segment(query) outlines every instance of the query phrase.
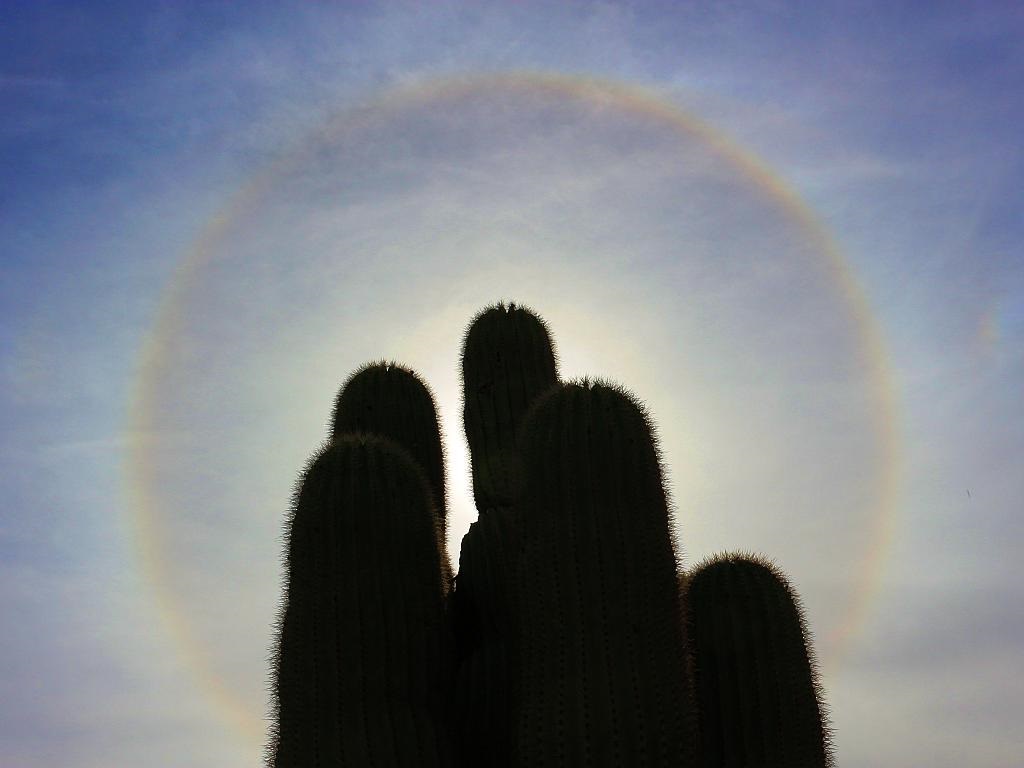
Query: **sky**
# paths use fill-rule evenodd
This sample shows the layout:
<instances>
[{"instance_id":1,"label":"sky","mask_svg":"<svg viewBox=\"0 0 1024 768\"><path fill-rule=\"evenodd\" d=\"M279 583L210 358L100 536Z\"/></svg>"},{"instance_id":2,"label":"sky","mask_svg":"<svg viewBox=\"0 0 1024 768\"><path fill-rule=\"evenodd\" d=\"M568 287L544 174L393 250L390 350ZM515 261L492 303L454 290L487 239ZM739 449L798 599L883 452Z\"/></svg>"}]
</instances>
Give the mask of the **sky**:
<instances>
[{"instance_id":1,"label":"sky","mask_svg":"<svg viewBox=\"0 0 1024 768\"><path fill-rule=\"evenodd\" d=\"M461 418L459 344L473 314L498 300L522 302L551 326L563 379L596 375L624 385L644 402L657 426L677 542L687 568L720 551L760 551L790 576L806 609L841 767L1009 767L1024 760L1022 547L1024 339L1024 156L1024 11L1017 2L751 2L712 3L5 3L0 11L0 467L6 497L0 527L0 762L13 768L258 765L266 733L271 630L281 593L283 524L300 470L324 439L334 395L349 373L371 359L398 360L422 374L436 397L448 458L449 556L457 564L461 537L475 518Z\"/></svg>"}]
</instances>

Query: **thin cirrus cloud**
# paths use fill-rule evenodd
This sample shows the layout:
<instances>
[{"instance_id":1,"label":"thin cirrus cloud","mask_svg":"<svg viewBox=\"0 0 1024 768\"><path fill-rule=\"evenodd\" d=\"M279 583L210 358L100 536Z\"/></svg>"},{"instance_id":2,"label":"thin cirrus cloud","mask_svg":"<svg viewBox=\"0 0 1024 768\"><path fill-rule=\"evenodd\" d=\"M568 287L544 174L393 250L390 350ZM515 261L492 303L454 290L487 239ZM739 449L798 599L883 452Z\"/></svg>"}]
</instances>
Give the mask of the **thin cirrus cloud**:
<instances>
[{"instance_id":1,"label":"thin cirrus cloud","mask_svg":"<svg viewBox=\"0 0 1024 768\"><path fill-rule=\"evenodd\" d=\"M566 376L604 375L637 391L658 423L687 562L724 547L763 549L796 579L825 657L857 587L876 475L871 386L858 353L859 322L786 212L727 162L709 162L701 143L620 111L551 104L522 93L374 112L378 94L452 75L540 69L640 83L739 139L801 194L841 243L884 329L905 457L903 492L879 591L855 638L826 678L843 765L1008 765L1021 750L1011 733L1021 631L1004 607L1016 604L1020 431L1022 269L1014 250L1022 232L1010 200L1020 199L1019 108L1019 13L1007 9L882 9L863 17L838 7L798 13L767 4L676 9L608 3L588 7L470 6L452 3L359 9L125 11L117 41L103 16L52 6L3 26L0 233L5 247L2 307L3 459L11 509L0 529L0 600L24 622L2 639L11 694L0 697L4 758L18 765L109 766L163 754L166 766L219 764L258 760L270 624L279 594L280 525L298 469L323 435L332 397L349 370L372 358L402 359L426 376L439 400L451 462L466 461L459 414L458 341L471 313L501 297L533 305L552 325ZM205 265L178 299L178 323L157 390L148 512L121 479L131 462L141 355L180 263L206 247ZM320 139L229 218L229 237L203 240L207 224L310 134ZM453 557L473 513L466 467L449 466ZM323 134L359 109L377 118L376 133ZM249 726L224 713L237 704Z\"/></svg>"}]
</instances>

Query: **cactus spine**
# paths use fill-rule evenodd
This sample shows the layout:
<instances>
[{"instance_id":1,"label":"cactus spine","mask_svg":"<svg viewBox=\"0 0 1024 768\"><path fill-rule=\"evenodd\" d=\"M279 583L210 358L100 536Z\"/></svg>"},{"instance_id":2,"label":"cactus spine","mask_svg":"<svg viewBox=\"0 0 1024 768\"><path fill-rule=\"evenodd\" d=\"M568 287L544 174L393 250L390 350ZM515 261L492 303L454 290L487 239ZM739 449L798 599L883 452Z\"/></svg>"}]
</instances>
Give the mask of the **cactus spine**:
<instances>
[{"instance_id":1,"label":"cactus spine","mask_svg":"<svg viewBox=\"0 0 1024 768\"><path fill-rule=\"evenodd\" d=\"M714 558L695 570L686 582L686 595L693 627L693 649L699 710L702 765L708 768L729 768L754 765L769 768L824 768L833 764L817 676L803 617L796 596L784 576L763 557L727 554Z\"/></svg>"}]
</instances>

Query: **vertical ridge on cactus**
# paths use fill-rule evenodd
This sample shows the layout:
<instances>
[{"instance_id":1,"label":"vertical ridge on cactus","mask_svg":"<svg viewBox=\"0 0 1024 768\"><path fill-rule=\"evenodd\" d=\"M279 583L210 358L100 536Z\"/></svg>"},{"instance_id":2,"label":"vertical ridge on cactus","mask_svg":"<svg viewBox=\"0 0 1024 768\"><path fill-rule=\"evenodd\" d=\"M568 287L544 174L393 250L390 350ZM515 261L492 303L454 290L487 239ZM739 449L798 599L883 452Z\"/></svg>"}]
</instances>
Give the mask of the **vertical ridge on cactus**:
<instances>
[{"instance_id":1,"label":"vertical ridge on cactus","mask_svg":"<svg viewBox=\"0 0 1024 768\"><path fill-rule=\"evenodd\" d=\"M451 766L445 710L445 690L451 669L445 632L442 577L431 491L424 472L404 448L379 435L341 434L316 454L304 474L294 501L287 552L287 585L275 662L277 731L267 759L274 768L304 768L315 765Z\"/></svg>"},{"instance_id":2,"label":"vertical ridge on cactus","mask_svg":"<svg viewBox=\"0 0 1024 768\"><path fill-rule=\"evenodd\" d=\"M693 628L693 650L700 725L702 764L707 767L758 765L767 768L823 768L833 765L830 740L814 658L799 602L783 574L764 558L752 555L723 554L700 565L686 581L686 592Z\"/></svg>"}]
</instances>

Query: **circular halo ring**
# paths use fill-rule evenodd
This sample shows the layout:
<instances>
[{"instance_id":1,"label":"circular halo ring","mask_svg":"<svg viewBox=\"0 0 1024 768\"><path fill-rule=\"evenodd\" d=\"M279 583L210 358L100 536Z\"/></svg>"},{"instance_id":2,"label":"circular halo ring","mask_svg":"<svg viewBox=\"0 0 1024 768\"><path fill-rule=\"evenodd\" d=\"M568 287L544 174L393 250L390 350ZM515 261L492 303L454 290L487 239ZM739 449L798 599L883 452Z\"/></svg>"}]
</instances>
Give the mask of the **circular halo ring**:
<instances>
[{"instance_id":1,"label":"circular halo ring","mask_svg":"<svg viewBox=\"0 0 1024 768\"><path fill-rule=\"evenodd\" d=\"M249 741L265 739L265 720L220 680L166 580L172 569L163 552L160 502L153 488L152 432L149 428L164 354L179 331L182 307L207 265L230 233L234 221L252 209L283 175L300 165L317 147L339 139L367 122L414 106L452 101L479 91L550 95L618 109L662 125L698 141L732 167L784 215L815 248L857 327L857 352L867 368L874 408L871 429L878 447L878 480L867 545L861 555L853 596L843 619L826 638L832 649L828 664L833 668L845 654L877 594L898 511L902 469L902 449L898 428L897 399L881 329L861 285L837 243L802 199L760 159L723 134L648 88L626 83L576 75L529 71L445 77L394 89L360 105L344 110L304 137L295 148L247 180L205 226L183 255L162 296L155 320L140 352L127 419L126 479L130 525L136 544L140 565L168 631L183 660L226 723Z\"/></svg>"}]
</instances>

